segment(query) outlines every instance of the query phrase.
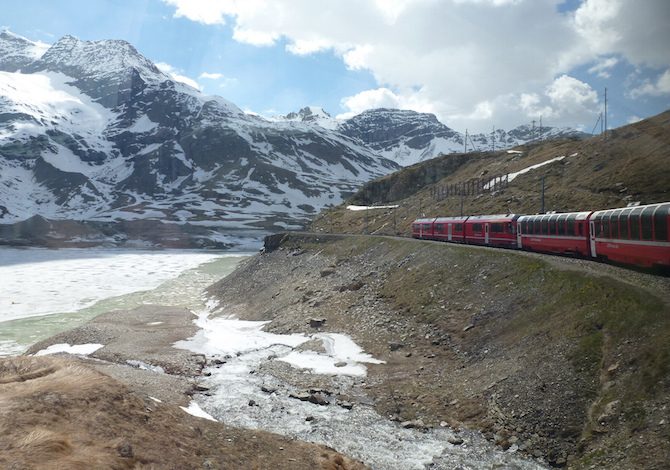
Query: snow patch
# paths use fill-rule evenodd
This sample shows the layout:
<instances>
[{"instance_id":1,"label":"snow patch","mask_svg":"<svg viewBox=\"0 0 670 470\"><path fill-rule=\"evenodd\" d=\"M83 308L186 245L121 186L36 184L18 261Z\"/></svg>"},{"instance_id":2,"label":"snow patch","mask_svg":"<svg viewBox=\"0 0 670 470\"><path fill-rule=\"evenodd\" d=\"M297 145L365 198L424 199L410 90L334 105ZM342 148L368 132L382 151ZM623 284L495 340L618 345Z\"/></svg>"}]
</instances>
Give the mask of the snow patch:
<instances>
[{"instance_id":1,"label":"snow patch","mask_svg":"<svg viewBox=\"0 0 670 470\"><path fill-rule=\"evenodd\" d=\"M34 356L41 356L59 353L66 353L74 355L90 355L105 345L91 343L76 345L71 345L67 343L60 343L49 346L45 349L38 351Z\"/></svg>"},{"instance_id":2,"label":"snow patch","mask_svg":"<svg viewBox=\"0 0 670 470\"><path fill-rule=\"evenodd\" d=\"M201 409L199 405L195 401L191 401L188 407L179 406L181 409L187 413L193 416L205 419L216 422L219 422L210 415Z\"/></svg>"}]
</instances>

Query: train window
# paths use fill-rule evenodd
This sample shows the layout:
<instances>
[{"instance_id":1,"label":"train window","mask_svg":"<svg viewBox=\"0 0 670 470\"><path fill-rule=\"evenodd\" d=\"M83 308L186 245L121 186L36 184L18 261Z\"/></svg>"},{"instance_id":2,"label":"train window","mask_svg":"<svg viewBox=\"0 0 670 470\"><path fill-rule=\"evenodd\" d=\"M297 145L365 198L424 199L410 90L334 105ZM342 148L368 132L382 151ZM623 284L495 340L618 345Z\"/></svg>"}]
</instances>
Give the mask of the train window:
<instances>
[{"instance_id":1,"label":"train window","mask_svg":"<svg viewBox=\"0 0 670 470\"><path fill-rule=\"evenodd\" d=\"M629 238L629 229L628 231L629 226L628 222L630 211L622 211L619 217L619 238L625 240Z\"/></svg>"},{"instance_id":2,"label":"train window","mask_svg":"<svg viewBox=\"0 0 670 470\"><path fill-rule=\"evenodd\" d=\"M508 233L515 234L515 230L516 226L514 223L507 223L507 231Z\"/></svg>"},{"instance_id":3,"label":"train window","mask_svg":"<svg viewBox=\"0 0 670 470\"><path fill-rule=\"evenodd\" d=\"M604 238L610 238L610 226L609 221L610 217L610 213L609 212L605 214L604 214L601 220L601 228L600 232L599 237Z\"/></svg>"},{"instance_id":4,"label":"train window","mask_svg":"<svg viewBox=\"0 0 670 470\"><path fill-rule=\"evenodd\" d=\"M640 240L640 215L643 209L636 209L632 211L629 219L630 221L630 240Z\"/></svg>"},{"instance_id":5,"label":"train window","mask_svg":"<svg viewBox=\"0 0 670 470\"><path fill-rule=\"evenodd\" d=\"M654 233L656 241L668 241L668 214L670 206L659 206L654 215Z\"/></svg>"},{"instance_id":6,"label":"train window","mask_svg":"<svg viewBox=\"0 0 670 470\"><path fill-rule=\"evenodd\" d=\"M546 235L548 232L548 219L544 218L542 218L540 228L541 226L541 233L542 235Z\"/></svg>"},{"instance_id":7,"label":"train window","mask_svg":"<svg viewBox=\"0 0 670 470\"><path fill-rule=\"evenodd\" d=\"M463 230L463 224L455 224L454 231L457 232L462 232Z\"/></svg>"},{"instance_id":8,"label":"train window","mask_svg":"<svg viewBox=\"0 0 670 470\"><path fill-rule=\"evenodd\" d=\"M585 222L583 221L581 221L577 223L578 233L579 236L584 236L584 232Z\"/></svg>"},{"instance_id":9,"label":"train window","mask_svg":"<svg viewBox=\"0 0 670 470\"><path fill-rule=\"evenodd\" d=\"M564 216L559 216L558 220L557 221L557 234L560 235L564 236L566 234L565 231L565 218L562 217Z\"/></svg>"},{"instance_id":10,"label":"train window","mask_svg":"<svg viewBox=\"0 0 670 470\"><path fill-rule=\"evenodd\" d=\"M641 220L642 236L642 240L652 240L653 231L652 226L653 212L654 214L655 207L649 207L644 209L642 213Z\"/></svg>"},{"instance_id":11,"label":"train window","mask_svg":"<svg viewBox=\"0 0 670 470\"><path fill-rule=\"evenodd\" d=\"M431 225L432 224L423 224L423 231L430 231Z\"/></svg>"},{"instance_id":12,"label":"train window","mask_svg":"<svg viewBox=\"0 0 670 470\"><path fill-rule=\"evenodd\" d=\"M482 224L473 224L473 231L476 232L482 232Z\"/></svg>"},{"instance_id":13,"label":"train window","mask_svg":"<svg viewBox=\"0 0 670 470\"><path fill-rule=\"evenodd\" d=\"M619 218L621 213L620 209L619 211L614 211L611 216L610 218L610 222L611 238L615 239L619 239L619 235L620 231L619 226Z\"/></svg>"},{"instance_id":14,"label":"train window","mask_svg":"<svg viewBox=\"0 0 670 470\"><path fill-rule=\"evenodd\" d=\"M558 216L554 215L552 215L549 219L549 233L553 235L557 234L557 220Z\"/></svg>"},{"instance_id":15,"label":"train window","mask_svg":"<svg viewBox=\"0 0 670 470\"><path fill-rule=\"evenodd\" d=\"M436 224L436 232L440 233L444 233L444 224Z\"/></svg>"},{"instance_id":16,"label":"train window","mask_svg":"<svg viewBox=\"0 0 670 470\"><path fill-rule=\"evenodd\" d=\"M494 233L503 233L504 231L504 225L501 223L495 223L491 224L491 232Z\"/></svg>"}]
</instances>

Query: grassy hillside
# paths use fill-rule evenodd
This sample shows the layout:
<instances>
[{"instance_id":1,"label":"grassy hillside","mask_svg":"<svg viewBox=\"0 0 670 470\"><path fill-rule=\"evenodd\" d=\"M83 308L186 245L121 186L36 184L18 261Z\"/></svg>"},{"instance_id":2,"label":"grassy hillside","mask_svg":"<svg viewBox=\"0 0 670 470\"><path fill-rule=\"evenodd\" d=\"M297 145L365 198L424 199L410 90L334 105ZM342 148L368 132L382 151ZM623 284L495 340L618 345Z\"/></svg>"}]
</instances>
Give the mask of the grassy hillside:
<instances>
[{"instance_id":1,"label":"grassy hillside","mask_svg":"<svg viewBox=\"0 0 670 470\"><path fill-rule=\"evenodd\" d=\"M541 206L541 177L545 176L545 211L567 211L603 208L624 207L630 202L639 201L643 204L670 200L670 110L654 117L610 131L607 137L597 136L586 140L541 142L517 148L522 153L490 152L446 155L405 169L369 183L343 205L321 213L313 222L312 229L320 231L358 233L409 233L410 222L420 215L431 216L460 215L462 205L464 214L511 213L539 213ZM565 158L520 175L504 189L464 197L454 196L439 198L434 195L436 189L477 179L485 181L493 176L516 172L529 167L561 156ZM370 205L399 204L399 209L354 212L346 210L346 204Z\"/></svg>"}]
</instances>

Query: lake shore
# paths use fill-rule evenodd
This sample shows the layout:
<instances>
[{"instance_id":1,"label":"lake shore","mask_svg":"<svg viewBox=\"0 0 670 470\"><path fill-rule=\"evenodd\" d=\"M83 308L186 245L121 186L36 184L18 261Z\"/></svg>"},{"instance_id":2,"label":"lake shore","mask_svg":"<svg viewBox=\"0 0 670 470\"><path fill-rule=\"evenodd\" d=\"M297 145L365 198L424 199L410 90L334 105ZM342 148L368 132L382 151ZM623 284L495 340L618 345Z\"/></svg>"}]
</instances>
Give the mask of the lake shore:
<instances>
[{"instance_id":1,"label":"lake shore","mask_svg":"<svg viewBox=\"0 0 670 470\"><path fill-rule=\"evenodd\" d=\"M297 441L258 430L244 430L192 415L200 410L191 403L191 395L205 390L198 383L205 357L173 348L173 342L193 336L196 329L191 311L169 307L147 306L127 311L100 315L86 324L36 344L27 353L34 354L54 345L98 344L103 346L87 356L27 356L0 359L0 399L3 403L0 424L0 465L7 468L39 466L45 462L65 468L89 468L96 465L112 468L210 468L361 469L365 466L326 447Z\"/></svg>"}]
</instances>

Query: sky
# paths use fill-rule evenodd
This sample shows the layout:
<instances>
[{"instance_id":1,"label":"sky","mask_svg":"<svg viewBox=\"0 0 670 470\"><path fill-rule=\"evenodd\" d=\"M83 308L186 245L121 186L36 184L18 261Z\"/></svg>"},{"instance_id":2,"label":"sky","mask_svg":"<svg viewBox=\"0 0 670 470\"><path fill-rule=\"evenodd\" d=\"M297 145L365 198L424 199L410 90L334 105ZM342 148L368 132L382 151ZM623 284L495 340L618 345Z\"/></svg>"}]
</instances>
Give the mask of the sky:
<instances>
[{"instance_id":1,"label":"sky","mask_svg":"<svg viewBox=\"0 0 670 470\"><path fill-rule=\"evenodd\" d=\"M248 111L270 116L295 111L305 106L321 106L333 116L347 118L370 108L387 107L434 113L444 124L459 131L482 132L542 121L543 125L574 127L589 132L600 129L598 119L604 105L604 91L607 87L609 127L617 127L670 109L670 0L89 0L0 0L0 26L30 39L52 43L68 33L84 40L125 39L165 71L209 94L220 95Z\"/></svg>"}]
</instances>

